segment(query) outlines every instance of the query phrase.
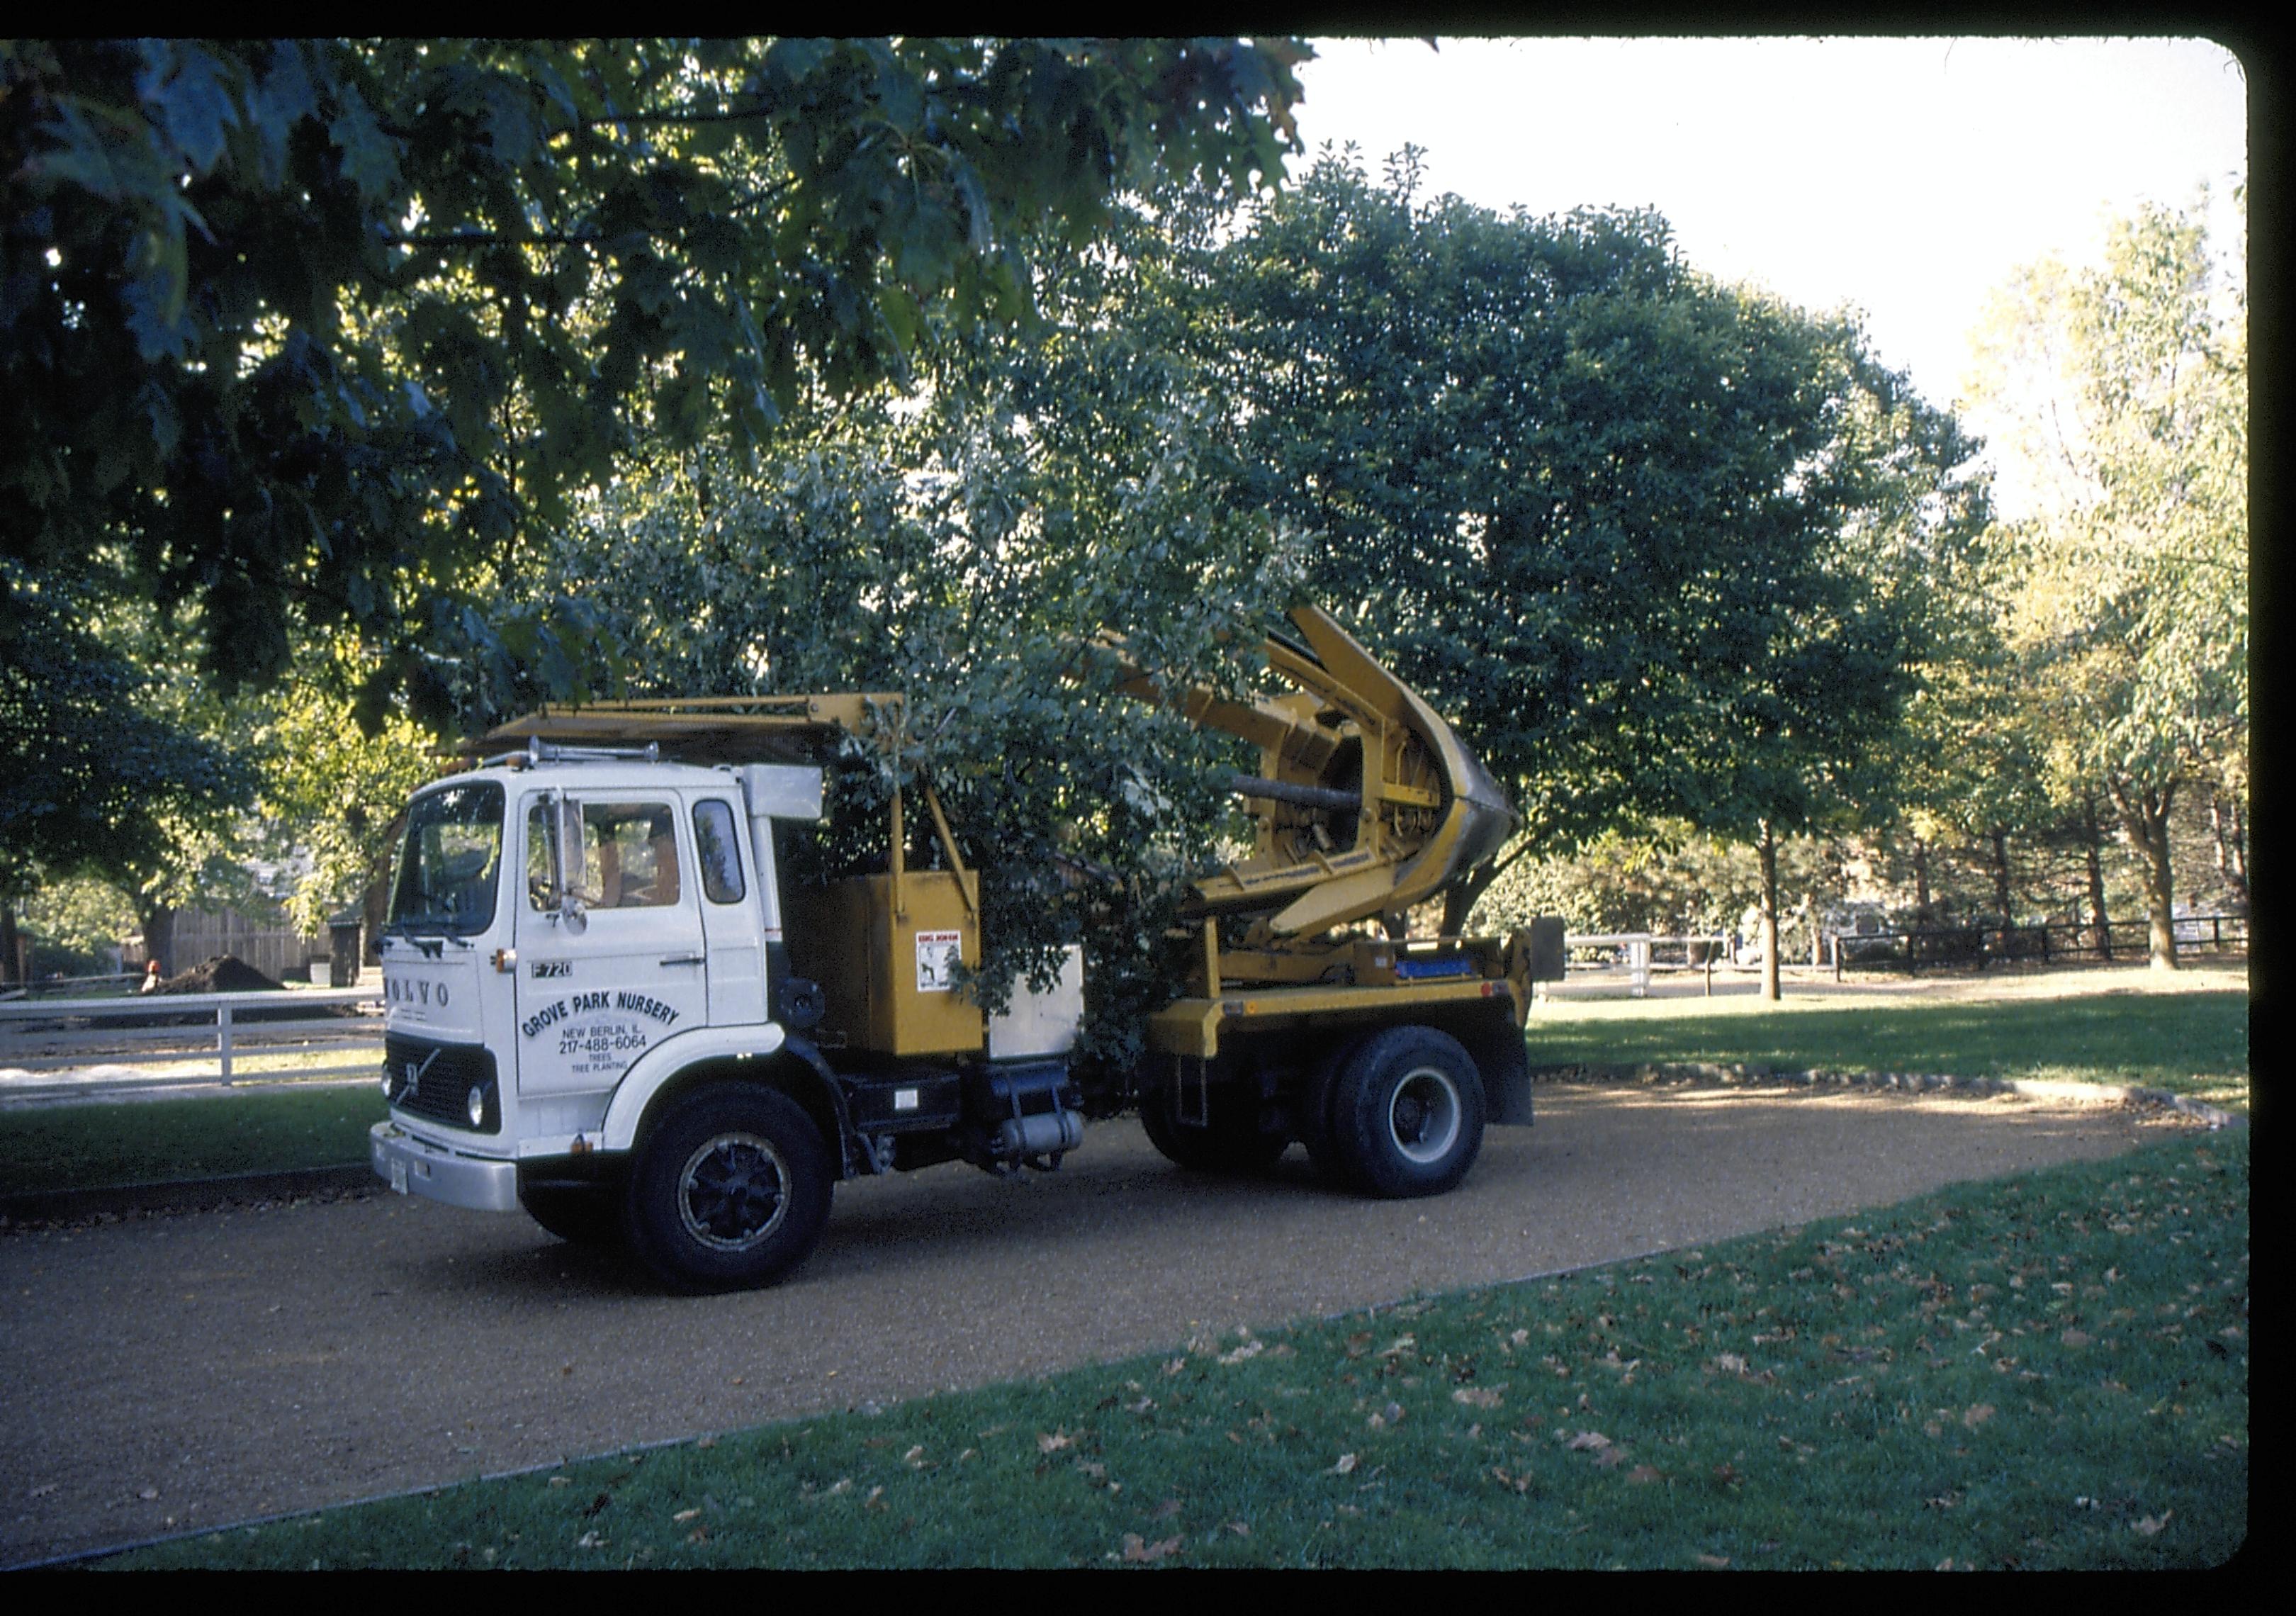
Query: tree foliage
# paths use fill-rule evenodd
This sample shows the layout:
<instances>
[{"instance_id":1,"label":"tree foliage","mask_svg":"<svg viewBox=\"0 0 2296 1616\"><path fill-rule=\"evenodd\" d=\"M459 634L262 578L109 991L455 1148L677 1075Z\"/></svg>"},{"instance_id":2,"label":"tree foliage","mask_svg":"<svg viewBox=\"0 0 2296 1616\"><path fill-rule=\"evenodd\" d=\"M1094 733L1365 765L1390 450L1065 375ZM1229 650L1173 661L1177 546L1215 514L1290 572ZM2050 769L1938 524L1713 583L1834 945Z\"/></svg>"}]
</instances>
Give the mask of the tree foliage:
<instances>
[{"instance_id":1,"label":"tree foliage","mask_svg":"<svg viewBox=\"0 0 2296 1616\"><path fill-rule=\"evenodd\" d=\"M545 669L579 689L612 669L573 610L494 617L490 588L516 570L520 544L565 520L570 491L601 484L634 444L758 446L808 386L846 391L900 370L925 318L1019 320L1030 302L1021 234L1071 247L1098 227L1114 194L1160 169L1210 189L1251 186L1278 175L1303 47L1282 41L775 41L20 42L0 53L0 165L11 186L0 249L1 552L38 577L72 573L88 554L117 553L163 607L194 606L207 666L226 686L283 675L296 631L349 625L379 651L364 710L407 684L432 716L444 710L438 655L465 648ZM29 623L12 593L0 642L12 646Z\"/></svg>"},{"instance_id":2,"label":"tree foliage","mask_svg":"<svg viewBox=\"0 0 2296 1616\"><path fill-rule=\"evenodd\" d=\"M2054 472L2050 503L2005 532L2022 579L2005 614L2051 782L2061 801L2102 787L2145 869L2155 963L2174 963L2169 823L2178 792L2202 779L2245 785L2248 736L2246 295L2239 279L2221 287L2200 215L2148 205L2112 228L2101 267L2077 271L2048 260L2025 270L1997 300L1980 365L1980 406L2009 424L2008 445Z\"/></svg>"}]
</instances>

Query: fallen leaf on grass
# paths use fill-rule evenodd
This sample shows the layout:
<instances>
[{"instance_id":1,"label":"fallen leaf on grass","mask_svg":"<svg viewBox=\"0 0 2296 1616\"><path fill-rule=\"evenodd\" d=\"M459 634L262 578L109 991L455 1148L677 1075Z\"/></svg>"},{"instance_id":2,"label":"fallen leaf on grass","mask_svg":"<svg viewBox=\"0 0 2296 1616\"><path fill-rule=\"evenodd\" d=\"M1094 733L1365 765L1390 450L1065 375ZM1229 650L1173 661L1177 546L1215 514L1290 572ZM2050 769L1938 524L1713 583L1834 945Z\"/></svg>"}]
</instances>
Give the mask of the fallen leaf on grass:
<instances>
[{"instance_id":1,"label":"fallen leaf on grass","mask_svg":"<svg viewBox=\"0 0 2296 1616\"><path fill-rule=\"evenodd\" d=\"M1701 1553L1696 1557L1697 1563L1702 1567L1714 1570L1726 1569L1731 1563L1729 1557L1709 1554Z\"/></svg>"},{"instance_id":2,"label":"fallen leaf on grass","mask_svg":"<svg viewBox=\"0 0 2296 1616\"><path fill-rule=\"evenodd\" d=\"M1392 1358L1415 1351L1416 1348L1415 1336L1411 1333L1406 1333L1398 1338L1387 1348L1382 1350L1377 1356L1383 1358Z\"/></svg>"},{"instance_id":3,"label":"fallen leaf on grass","mask_svg":"<svg viewBox=\"0 0 2296 1616\"><path fill-rule=\"evenodd\" d=\"M1227 1523L1226 1530L1235 1535L1248 1538L1250 1534L1250 1528L1248 1522L1239 1520Z\"/></svg>"},{"instance_id":4,"label":"fallen leaf on grass","mask_svg":"<svg viewBox=\"0 0 2296 1616\"><path fill-rule=\"evenodd\" d=\"M1182 1507L1181 1502L1177 1497L1167 1500L1153 1512L1152 1518L1157 1520L1167 1520L1179 1513Z\"/></svg>"},{"instance_id":5,"label":"fallen leaf on grass","mask_svg":"<svg viewBox=\"0 0 2296 1616\"><path fill-rule=\"evenodd\" d=\"M681 1524L697 1518L703 1512L697 1506L676 1513L673 1516L674 1522Z\"/></svg>"},{"instance_id":6,"label":"fallen leaf on grass","mask_svg":"<svg viewBox=\"0 0 2296 1616\"><path fill-rule=\"evenodd\" d=\"M1594 1431L1582 1431L1568 1440L1566 1448L1572 1451L1600 1450L1611 1447L1611 1440L1601 1433Z\"/></svg>"},{"instance_id":7,"label":"fallen leaf on grass","mask_svg":"<svg viewBox=\"0 0 2296 1616\"><path fill-rule=\"evenodd\" d=\"M1069 1448L1073 1440L1062 1431L1056 1431L1052 1433L1039 1433L1037 1439L1037 1444L1041 1453L1048 1454Z\"/></svg>"},{"instance_id":8,"label":"fallen leaf on grass","mask_svg":"<svg viewBox=\"0 0 2296 1616\"><path fill-rule=\"evenodd\" d=\"M2063 1345L2071 1348L2082 1348L2091 1343L2093 1338L2086 1333L2078 1329L2068 1329L2062 1333L2061 1340Z\"/></svg>"},{"instance_id":9,"label":"fallen leaf on grass","mask_svg":"<svg viewBox=\"0 0 2296 1616\"><path fill-rule=\"evenodd\" d=\"M1994 1406L1987 1404L1977 1404L1969 1407L1962 1416L1962 1422L1966 1429L1973 1430L1995 1415L1997 1411Z\"/></svg>"},{"instance_id":10,"label":"fallen leaf on grass","mask_svg":"<svg viewBox=\"0 0 2296 1616\"><path fill-rule=\"evenodd\" d=\"M2131 1523L2131 1530L2148 1538L2156 1535L2165 1527L2174 1513L2172 1509L2164 1512L2158 1517L2145 1516Z\"/></svg>"},{"instance_id":11,"label":"fallen leaf on grass","mask_svg":"<svg viewBox=\"0 0 2296 1616\"><path fill-rule=\"evenodd\" d=\"M1713 1467L1712 1475L1717 1481L1725 1486L1734 1486L1739 1484L1741 1477L1731 1464L1726 1462Z\"/></svg>"},{"instance_id":12,"label":"fallen leaf on grass","mask_svg":"<svg viewBox=\"0 0 2296 1616\"><path fill-rule=\"evenodd\" d=\"M697 1527L685 1536L685 1542L691 1544L705 1543L710 1540L710 1534L707 1525Z\"/></svg>"},{"instance_id":13,"label":"fallen leaf on grass","mask_svg":"<svg viewBox=\"0 0 2296 1616\"><path fill-rule=\"evenodd\" d=\"M1606 1469L1612 1468L1626 1462L1626 1455L1623 1449L1612 1447L1600 1450L1595 1454L1595 1462L1598 1467Z\"/></svg>"},{"instance_id":14,"label":"fallen leaf on grass","mask_svg":"<svg viewBox=\"0 0 2296 1616\"><path fill-rule=\"evenodd\" d=\"M1247 1341L1231 1351L1218 1355L1217 1361L1223 1365L1234 1365L1245 1361L1260 1354L1265 1349L1263 1343L1255 1339Z\"/></svg>"},{"instance_id":15,"label":"fallen leaf on grass","mask_svg":"<svg viewBox=\"0 0 2296 1616\"><path fill-rule=\"evenodd\" d=\"M1151 1544L1146 1543L1138 1533L1128 1533L1123 1536L1122 1559L1128 1563L1153 1563L1179 1551L1183 1539L1177 1536Z\"/></svg>"},{"instance_id":16,"label":"fallen leaf on grass","mask_svg":"<svg viewBox=\"0 0 2296 1616\"><path fill-rule=\"evenodd\" d=\"M1713 1361L1712 1366L1724 1373L1742 1374L1747 1370L1747 1361L1741 1356L1730 1353L1725 1353L1718 1356Z\"/></svg>"},{"instance_id":17,"label":"fallen leaf on grass","mask_svg":"<svg viewBox=\"0 0 2296 1616\"><path fill-rule=\"evenodd\" d=\"M547 1479L547 1485L554 1487L564 1487L571 1485L571 1481L570 1478L561 1475L553 1475Z\"/></svg>"},{"instance_id":18,"label":"fallen leaf on grass","mask_svg":"<svg viewBox=\"0 0 2296 1616\"><path fill-rule=\"evenodd\" d=\"M1496 1408L1503 1402L1502 1389L1485 1387L1466 1387L1456 1390L1451 1393L1453 1401L1460 1404L1482 1408Z\"/></svg>"},{"instance_id":19,"label":"fallen leaf on grass","mask_svg":"<svg viewBox=\"0 0 2296 1616\"><path fill-rule=\"evenodd\" d=\"M1631 1484L1646 1484L1664 1480L1662 1472L1646 1464L1636 1465L1628 1471L1625 1479Z\"/></svg>"},{"instance_id":20,"label":"fallen leaf on grass","mask_svg":"<svg viewBox=\"0 0 2296 1616\"><path fill-rule=\"evenodd\" d=\"M1358 1463L1358 1456L1351 1453L1340 1456L1331 1473L1344 1475L1351 1473L1357 1467Z\"/></svg>"}]
</instances>

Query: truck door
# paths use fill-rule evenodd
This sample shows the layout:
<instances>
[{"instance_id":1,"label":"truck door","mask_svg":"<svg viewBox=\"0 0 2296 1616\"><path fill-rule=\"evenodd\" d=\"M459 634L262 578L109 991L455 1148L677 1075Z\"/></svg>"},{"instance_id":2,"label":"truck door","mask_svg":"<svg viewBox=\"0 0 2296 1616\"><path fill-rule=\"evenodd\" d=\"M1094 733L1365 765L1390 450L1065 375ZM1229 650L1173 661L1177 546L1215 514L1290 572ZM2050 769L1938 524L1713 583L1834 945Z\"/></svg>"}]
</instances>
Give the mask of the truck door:
<instances>
[{"instance_id":1,"label":"truck door","mask_svg":"<svg viewBox=\"0 0 2296 1616\"><path fill-rule=\"evenodd\" d=\"M705 950L689 833L676 793L625 791L586 796L567 793L574 810L559 818L560 793L541 793L527 800L527 898L520 906L516 946L518 1084L522 1095L609 1089L646 1048L708 1021ZM582 847L567 849L565 865L578 912L562 914L549 881L554 823L570 825L578 820Z\"/></svg>"},{"instance_id":2,"label":"truck door","mask_svg":"<svg viewBox=\"0 0 2296 1616\"><path fill-rule=\"evenodd\" d=\"M719 1026L761 1023L767 1019L766 979L759 904L750 890L742 852L742 818L734 812L733 793L692 798L690 817L701 890L701 911L706 947L709 1022Z\"/></svg>"}]
</instances>

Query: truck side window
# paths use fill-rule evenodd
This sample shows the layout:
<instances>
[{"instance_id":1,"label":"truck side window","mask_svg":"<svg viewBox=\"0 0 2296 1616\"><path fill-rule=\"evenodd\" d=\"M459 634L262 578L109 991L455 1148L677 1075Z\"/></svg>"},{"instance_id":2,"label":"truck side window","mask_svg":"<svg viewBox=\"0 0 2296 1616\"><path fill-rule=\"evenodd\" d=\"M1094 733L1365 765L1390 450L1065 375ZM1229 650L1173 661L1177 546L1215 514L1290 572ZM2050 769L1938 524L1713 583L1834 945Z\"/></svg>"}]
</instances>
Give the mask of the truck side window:
<instances>
[{"instance_id":1,"label":"truck side window","mask_svg":"<svg viewBox=\"0 0 2296 1616\"><path fill-rule=\"evenodd\" d=\"M580 892L594 908L669 906L679 903L681 892L673 807L666 802L583 802L584 865Z\"/></svg>"},{"instance_id":2,"label":"truck side window","mask_svg":"<svg viewBox=\"0 0 2296 1616\"><path fill-rule=\"evenodd\" d=\"M742 900L745 891L739 856L735 818L728 803L706 800L695 805L693 813L698 857L705 895L715 904L731 904Z\"/></svg>"}]
</instances>

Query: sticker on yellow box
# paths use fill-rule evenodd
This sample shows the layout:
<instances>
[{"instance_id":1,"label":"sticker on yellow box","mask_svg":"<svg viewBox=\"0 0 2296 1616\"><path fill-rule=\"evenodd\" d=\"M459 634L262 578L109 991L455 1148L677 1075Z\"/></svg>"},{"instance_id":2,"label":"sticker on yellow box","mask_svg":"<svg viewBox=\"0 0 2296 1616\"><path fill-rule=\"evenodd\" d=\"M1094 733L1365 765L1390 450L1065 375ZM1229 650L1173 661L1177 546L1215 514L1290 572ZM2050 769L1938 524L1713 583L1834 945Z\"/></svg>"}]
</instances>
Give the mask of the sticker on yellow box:
<instances>
[{"instance_id":1,"label":"sticker on yellow box","mask_svg":"<svg viewBox=\"0 0 2296 1616\"><path fill-rule=\"evenodd\" d=\"M915 940L916 990L921 993L950 991L954 988L954 971L959 962L962 937L961 931L919 931Z\"/></svg>"}]
</instances>

